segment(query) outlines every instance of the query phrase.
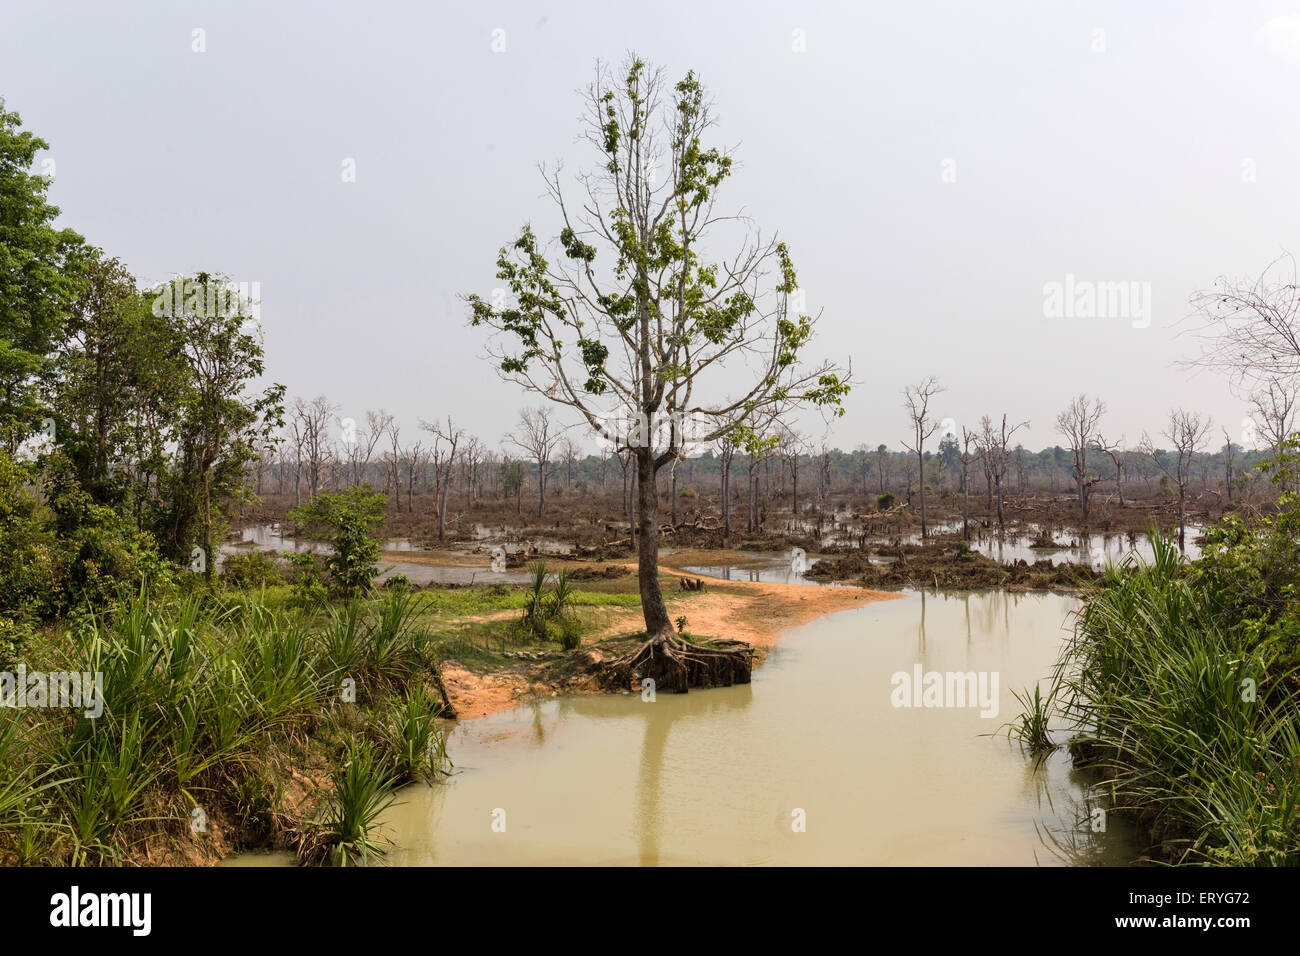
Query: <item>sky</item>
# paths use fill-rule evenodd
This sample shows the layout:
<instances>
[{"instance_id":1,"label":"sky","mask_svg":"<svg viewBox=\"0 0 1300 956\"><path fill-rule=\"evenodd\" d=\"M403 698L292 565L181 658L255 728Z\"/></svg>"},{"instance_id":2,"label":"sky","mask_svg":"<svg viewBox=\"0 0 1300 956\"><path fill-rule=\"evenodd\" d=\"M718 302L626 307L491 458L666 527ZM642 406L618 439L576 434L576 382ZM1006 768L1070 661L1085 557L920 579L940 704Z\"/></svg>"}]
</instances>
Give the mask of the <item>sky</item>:
<instances>
[{"instance_id":1,"label":"sky","mask_svg":"<svg viewBox=\"0 0 1300 956\"><path fill-rule=\"evenodd\" d=\"M593 164L591 149L578 141L581 95L599 58L617 63L632 49L676 78L693 68L716 102L716 142L733 148L739 165L718 199L789 244L810 309L821 314L809 357L851 360L857 384L828 436L819 418L805 418L804 431L837 447L899 443L908 433L901 388L933 374L947 389L936 401L937 416L972 427L983 414L1031 423L1018 437L1033 448L1059 443L1054 417L1079 392L1104 400L1106 438L1157 436L1173 406L1201 411L1240 440L1247 404L1221 376L1176 365L1198 353L1188 330L1189 296L1221 277L1253 278L1284 253L1300 253L1300 1L1231 3L1031 2L762 3L664 2L627 7L608 3L197 2L146 0L109 4L0 0L0 95L51 148L38 159L65 224L124 261L143 283L204 269L258 285L269 377L304 399L323 394L360 423L369 408L393 412L414 441L420 421L448 416L495 447L533 397L498 379L459 296L493 290L496 252L526 221L547 236L560 229L536 165L562 160L567 174ZM1090 311L1078 291L1104 283L1130 295Z\"/></svg>"}]
</instances>

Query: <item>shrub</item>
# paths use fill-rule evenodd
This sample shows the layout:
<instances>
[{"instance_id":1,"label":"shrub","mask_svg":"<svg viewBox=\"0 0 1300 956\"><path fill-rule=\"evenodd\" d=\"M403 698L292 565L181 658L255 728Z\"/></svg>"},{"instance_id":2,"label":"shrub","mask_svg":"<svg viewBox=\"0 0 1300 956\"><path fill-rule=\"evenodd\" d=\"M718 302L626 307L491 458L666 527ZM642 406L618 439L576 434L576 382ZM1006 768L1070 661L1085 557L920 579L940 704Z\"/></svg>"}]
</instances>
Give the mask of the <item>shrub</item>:
<instances>
[{"instance_id":1,"label":"shrub","mask_svg":"<svg viewBox=\"0 0 1300 956\"><path fill-rule=\"evenodd\" d=\"M410 689L401 701L388 712L382 730L383 739L394 757L394 773L402 781L420 779L432 781L449 768L444 735L438 725L437 720L442 711L442 703L420 684Z\"/></svg>"},{"instance_id":2,"label":"shrub","mask_svg":"<svg viewBox=\"0 0 1300 956\"><path fill-rule=\"evenodd\" d=\"M228 554L224 561L222 581L229 588L237 590L255 590L284 582L285 575L274 553L260 550L254 550L247 552L237 552Z\"/></svg>"},{"instance_id":3,"label":"shrub","mask_svg":"<svg viewBox=\"0 0 1300 956\"><path fill-rule=\"evenodd\" d=\"M377 819L395 800L392 790L396 780L392 768L374 749L368 741L358 740L351 745L342 763L336 766L331 775L333 791L328 798L318 826L319 838L329 861L338 866L369 863L371 858L384 852L381 839L374 833Z\"/></svg>"},{"instance_id":4,"label":"shrub","mask_svg":"<svg viewBox=\"0 0 1300 956\"><path fill-rule=\"evenodd\" d=\"M290 577L295 597L301 604L307 607L317 606L327 600L328 594L322 575L322 563L318 556L309 552L283 552L291 567Z\"/></svg>"},{"instance_id":5,"label":"shrub","mask_svg":"<svg viewBox=\"0 0 1300 956\"><path fill-rule=\"evenodd\" d=\"M378 571L379 544L373 536L374 529L383 521L386 504L385 496L365 488L353 488L337 493L319 493L306 504L292 510L289 516L293 521L306 525L308 530L327 529L333 552L326 562L332 584L336 592L346 601L369 590Z\"/></svg>"}]
</instances>

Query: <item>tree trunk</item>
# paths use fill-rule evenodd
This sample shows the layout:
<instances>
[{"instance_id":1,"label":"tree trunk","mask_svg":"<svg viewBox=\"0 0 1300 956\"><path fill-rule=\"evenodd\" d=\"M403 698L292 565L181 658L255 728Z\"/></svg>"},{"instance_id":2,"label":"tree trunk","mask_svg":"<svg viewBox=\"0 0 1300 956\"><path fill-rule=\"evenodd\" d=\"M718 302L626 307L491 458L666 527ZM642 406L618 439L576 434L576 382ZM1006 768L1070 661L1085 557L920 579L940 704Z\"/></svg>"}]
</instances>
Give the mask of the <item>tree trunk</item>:
<instances>
[{"instance_id":1,"label":"tree trunk","mask_svg":"<svg viewBox=\"0 0 1300 956\"><path fill-rule=\"evenodd\" d=\"M725 638L707 642L689 641L678 635L669 618L659 584L658 567L657 486L651 448L643 448L637 451L639 523L638 574L644 619L650 638L637 649L605 665L604 676L607 681L625 689L634 680L643 689L685 692L691 687L727 686L737 683L749 683L752 671L752 645Z\"/></svg>"},{"instance_id":2,"label":"tree trunk","mask_svg":"<svg viewBox=\"0 0 1300 956\"><path fill-rule=\"evenodd\" d=\"M727 542L730 535L730 509L729 500L730 456L723 460L721 467L721 503L723 530L723 548L727 547Z\"/></svg>"},{"instance_id":3,"label":"tree trunk","mask_svg":"<svg viewBox=\"0 0 1300 956\"><path fill-rule=\"evenodd\" d=\"M638 580L646 631L653 636L663 633L675 634L659 584L658 557L659 536L657 514L658 504L656 472L649 448L637 451L638 486L638 510L639 538L637 542L638 558Z\"/></svg>"},{"instance_id":4,"label":"tree trunk","mask_svg":"<svg viewBox=\"0 0 1300 956\"><path fill-rule=\"evenodd\" d=\"M963 465L962 481L963 493L963 537L965 541L970 541L969 526L969 494L968 471L966 465Z\"/></svg>"},{"instance_id":5,"label":"tree trunk","mask_svg":"<svg viewBox=\"0 0 1300 956\"><path fill-rule=\"evenodd\" d=\"M926 537L928 532L926 516L925 493L924 464L923 454L918 450L918 473L920 500L921 526L921 534L922 538Z\"/></svg>"}]
</instances>

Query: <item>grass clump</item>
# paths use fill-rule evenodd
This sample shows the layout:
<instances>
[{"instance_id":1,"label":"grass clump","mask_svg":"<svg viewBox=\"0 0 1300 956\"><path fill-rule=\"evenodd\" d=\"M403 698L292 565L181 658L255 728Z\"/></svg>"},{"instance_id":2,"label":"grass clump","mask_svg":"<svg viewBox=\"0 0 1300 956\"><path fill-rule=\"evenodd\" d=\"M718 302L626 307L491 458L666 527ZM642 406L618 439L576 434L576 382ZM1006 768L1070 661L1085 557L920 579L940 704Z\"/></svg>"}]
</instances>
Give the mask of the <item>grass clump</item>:
<instances>
[{"instance_id":1,"label":"grass clump","mask_svg":"<svg viewBox=\"0 0 1300 956\"><path fill-rule=\"evenodd\" d=\"M1238 865L1294 865L1300 862L1300 711L1297 707L1297 670L1300 665L1300 609L1293 590L1270 605L1241 601L1243 582L1278 578L1268 556L1288 549L1272 539L1279 527L1271 521L1246 534L1241 527L1211 534L1204 558L1187 564L1170 539L1156 539L1154 560L1146 567L1131 559L1121 569L1109 568L1102 587L1088 602L1058 668L1055 692L1078 734L1070 745L1076 764L1092 768L1103 778L1099 786L1117 808L1132 811L1153 845L1152 855L1169 862ZM1021 721L1037 727L1037 700L1033 704Z\"/></svg>"}]
</instances>

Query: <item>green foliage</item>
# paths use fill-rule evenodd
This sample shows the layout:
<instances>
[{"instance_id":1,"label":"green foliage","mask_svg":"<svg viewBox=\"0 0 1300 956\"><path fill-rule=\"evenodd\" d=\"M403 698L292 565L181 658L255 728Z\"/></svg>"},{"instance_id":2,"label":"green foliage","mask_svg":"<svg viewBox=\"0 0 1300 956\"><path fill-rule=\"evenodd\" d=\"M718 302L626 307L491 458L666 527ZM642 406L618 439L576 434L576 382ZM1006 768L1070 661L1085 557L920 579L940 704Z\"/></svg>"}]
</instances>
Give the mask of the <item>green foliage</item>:
<instances>
[{"instance_id":1,"label":"green foliage","mask_svg":"<svg viewBox=\"0 0 1300 956\"><path fill-rule=\"evenodd\" d=\"M885 492L877 497L877 510L881 511L885 511L892 507L895 502L895 498L892 492Z\"/></svg>"},{"instance_id":2,"label":"green foliage","mask_svg":"<svg viewBox=\"0 0 1300 956\"><path fill-rule=\"evenodd\" d=\"M350 753L335 771L336 798L325 808L318 843L338 862L353 862L371 854L369 827L399 777L424 776L447 766L444 742L434 720L440 708L422 686L434 664L425 633L414 627L409 595L399 591L375 609L354 605L327 620L271 607L263 593L217 606L210 599L190 598L163 604L136 598L110 615L90 614L57 640L44 642L38 654L56 653L62 667L103 675L101 713L87 717L81 709L0 710L0 857L82 865L124 862L138 838L159 828L159 812L180 798L187 808L229 806L250 826L264 828L273 824L278 787L251 766L280 727L300 734L321 716L338 712L340 672L350 671L364 689L403 694L403 705L379 711L380 737L398 765L364 748ZM19 632L0 624L0 636Z\"/></svg>"},{"instance_id":3,"label":"green foliage","mask_svg":"<svg viewBox=\"0 0 1300 956\"><path fill-rule=\"evenodd\" d=\"M1049 726L1053 706L1050 696L1043 698L1039 685L1035 685L1032 694L1026 689L1023 693L1013 691L1013 695L1022 708L1022 712L1016 722L1006 725L1006 731L1009 738L1014 738L1035 757L1041 757L1057 748L1050 737Z\"/></svg>"},{"instance_id":4,"label":"green foliage","mask_svg":"<svg viewBox=\"0 0 1300 956\"><path fill-rule=\"evenodd\" d=\"M307 503L290 511L290 519L312 531L326 530L334 552L326 562L334 589L346 601L369 590L378 571L379 544L372 533L384 519L386 504L385 496L365 488L353 488L340 492L318 494Z\"/></svg>"},{"instance_id":5,"label":"green foliage","mask_svg":"<svg viewBox=\"0 0 1300 956\"><path fill-rule=\"evenodd\" d=\"M0 670L12 670L18 662L30 638L30 630L26 625L4 617L0 617Z\"/></svg>"},{"instance_id":6,"label":"green foliage","mask_svg":"<svg viewBox=\"0 0 1300 956\"><path fill-rule=\"evenodd\" d=\"M254 549L246 552L231 552L225 556L222 574L223 585L233 590L255 590L282 583L286 578L275 553Z\"/></svg>"},{"instance_id":7,"label":"green foliage","mask_svg":"<svg viewBox=\"0 0 1300 956\"><path fill-rule=\"evenodd\" d=\"M290 565L290 579L295 597L302 607L314 607L328 600L328 590L323 579L323 563L318 556L310 552L283 552Z\"/></svg>"},{"instance_id":8,"label":"green foliage","mask_svg":"<svg viewBox=\"0 0 1300 956\"><path fill-rule=\"evenodd\" d=\"M442 703L422 685L415 685L406 694L386 715L382 730L383 738L393 757L394 772L398 780L407 781L421 779L432 782L451 768L447 757L445 736L440 729L437 720L442 711Z\"/></svg>"},{"instance_id":9,"label":"green foliage","mask_svg":"<svg viewBox=\"0 0 1300 956\"><path fill-rule=\"evenodd\" d=\"M368 741L358 740L352 744L343 762L335 767L331 774L333 788L318 826L330 862L338 866L367 864L384 852L382 839L375 833L377 818L395 801L392 794L397 778L391 766Z\"/></svg>"},{"instance_id":10,"label":"green foliage","mask_svg":"<svg viewBox=\"0 0 1300 956\"><path fill-rule=\"evenodd\" d=\"M0 557L0 617L18 618L47 615L58 608L59 602L57 598L61 576L59 545L47 520L30 488L31 477L28 470L0 450Z\"/></svg>"},{"instance_id":11,"label":"green foliage","mask_svg":"<svg viewBox=\"0 0 1300 956\"><path fill-rule=\"evenodd\" d=\"M575 591L569 583L567 570L561 570L555 577L553 586L547 590L548 573L544 562L537 562L530 568L532 579L524 594L522 614L518 623L520 631L539 641L556 641L566 650L574 650L581 644L581 629L570 609L580 600L580 592Z\"/></svg>"},{"instance_id":12,"label":"green foliage","mask_svg":"<svg viewBox=\"0 0 1300 956\"><path fill-rule=\"evenodd\" d=\"M1249 595L1269 593L1273 558L1288 551L1287 542L1269 542L1280 523L1268 521L1243 539L1241 528L1231 526L1216 538L1207 557L1187 565L1171 541L1156 537L1154 561L1144 567L1131 558L1122 568L1108 568L1104 588L1089 601L1058 672L1057 696L1067 717L1085 730L1071 743L1078 762L1101 769L1115 805L1135 809L1176 860L1241 865L1300 864L1300 732L1300 713L1295 692L1299 665L1295 599L1258 608Z\"/></svg>"},{"instance_id":13,"label":"green foliage","mask_svg":"<svg viewBox=\"0 0 1300 956\"><path fill-rule=\"evenodd\" d=\"M48 143L22 128L21 119L0 101L0 435L4 435L3 445L11 452L38 428L45 411L41 393L52 375L55 353L80 285L74 264L83 247L82 238L70 229L58 230L53 224L60 210L46 201L50 178L31 172L38 151L49 149Z\"/></svg>"}]
</instances>

